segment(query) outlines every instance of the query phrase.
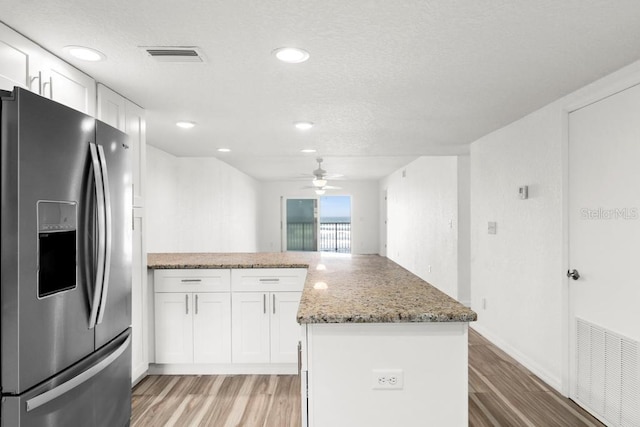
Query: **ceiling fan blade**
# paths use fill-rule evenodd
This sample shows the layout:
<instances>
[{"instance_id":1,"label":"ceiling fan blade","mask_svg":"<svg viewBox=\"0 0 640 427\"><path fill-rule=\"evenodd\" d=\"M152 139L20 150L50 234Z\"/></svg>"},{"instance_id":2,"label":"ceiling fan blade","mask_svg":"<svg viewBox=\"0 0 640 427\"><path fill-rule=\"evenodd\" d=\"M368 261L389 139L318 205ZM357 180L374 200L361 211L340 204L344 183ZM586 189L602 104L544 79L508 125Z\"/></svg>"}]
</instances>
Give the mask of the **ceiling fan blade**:
<instances>
[{"instance_id":1,"label":"ceiling fan blade","mask_svg":"<svg viewBox=\"0 0 640 427\"><path fill-rule=\"evenodd\" d=\"M343 189L340 187L334 186L330 186L328 185L323 187L322 188L322 189L327 190L334 190Z\"/></svg>"}]
</instances>

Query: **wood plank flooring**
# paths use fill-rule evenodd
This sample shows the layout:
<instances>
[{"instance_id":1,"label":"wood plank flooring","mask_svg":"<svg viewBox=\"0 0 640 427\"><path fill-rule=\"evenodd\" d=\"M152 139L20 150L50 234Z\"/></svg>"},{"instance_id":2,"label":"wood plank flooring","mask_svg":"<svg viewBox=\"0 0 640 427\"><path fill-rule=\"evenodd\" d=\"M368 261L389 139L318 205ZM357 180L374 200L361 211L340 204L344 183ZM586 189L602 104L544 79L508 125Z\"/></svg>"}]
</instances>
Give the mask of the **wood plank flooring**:
<instances>
[{"instance_id":1,"label":"wood plank flooring","mask_svg":"<svg viewBox=\"0 0 640 427\"><path fill-rule=\"evenodd\" d=\"M148 376L133 389L131 427L187 426L218 427L300 427L300 382L298 376L280 376L252 375L248 376ZM514 360L470 328L469 333L469 427L507 427L518 426L541 427L597 427L604 426L570 400L564 398Z\"/></svg>"}]
</instances>

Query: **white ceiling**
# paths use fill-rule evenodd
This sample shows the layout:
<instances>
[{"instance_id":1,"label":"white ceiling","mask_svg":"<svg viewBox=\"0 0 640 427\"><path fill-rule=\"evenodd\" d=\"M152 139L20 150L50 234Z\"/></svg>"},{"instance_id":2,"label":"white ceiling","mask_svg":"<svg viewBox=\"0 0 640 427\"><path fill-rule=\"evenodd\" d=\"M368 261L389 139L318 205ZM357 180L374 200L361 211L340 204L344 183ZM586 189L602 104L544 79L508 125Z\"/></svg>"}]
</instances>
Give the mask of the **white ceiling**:
<instances>
[{"instance_id":1,"label":"white ceiling","mask_svg":"<svg viewBox=\"0 0 640 427\"><path fill-rule=\"evenodd\" d=\"M313 0L209 0L187 1L155 0L0 0L1 20L148 110L148 143L178 156L215 156L259 179L292 178L316 168L315 157L321 155L327 172L344 174L346 179L374 179L388 174L417 156L468 153L468 143L592 81L640 58L640 0ZM140 46L198 46L207 58L204 64L157 63L145 55ZM108 61L94 64L68 58L61 48L68 45L87 45L106 53ZM306 48L312 56L308 62L295 65L278 62L270 52L285 45ZM305 134L293 128L292 121L310 120L317 125ZM180 119L197 121L198 126L187 132L173 125ZM318 155L300 154L302 148L317 148ZM219 146L233 149L232 153L217 153Z\"/></svg>"}]
</instances>

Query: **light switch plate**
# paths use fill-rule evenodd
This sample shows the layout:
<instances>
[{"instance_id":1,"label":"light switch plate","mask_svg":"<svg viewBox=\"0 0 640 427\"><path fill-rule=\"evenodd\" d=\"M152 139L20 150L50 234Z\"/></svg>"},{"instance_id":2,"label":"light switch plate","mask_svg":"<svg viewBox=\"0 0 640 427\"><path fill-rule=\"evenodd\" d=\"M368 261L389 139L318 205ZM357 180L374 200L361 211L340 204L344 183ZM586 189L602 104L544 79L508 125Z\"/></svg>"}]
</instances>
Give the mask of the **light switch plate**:
<instances>
[{"instance_id":1,"label":"light switch plate","mask_svg":"<svg viewBox=\"0 0 640 427\"><path fill-rule=\"evenodd\" d=\"M488 222L488 234L493 234L493 235L497 234L497 223L495 222Z\"/></svg>"}]
</instances>

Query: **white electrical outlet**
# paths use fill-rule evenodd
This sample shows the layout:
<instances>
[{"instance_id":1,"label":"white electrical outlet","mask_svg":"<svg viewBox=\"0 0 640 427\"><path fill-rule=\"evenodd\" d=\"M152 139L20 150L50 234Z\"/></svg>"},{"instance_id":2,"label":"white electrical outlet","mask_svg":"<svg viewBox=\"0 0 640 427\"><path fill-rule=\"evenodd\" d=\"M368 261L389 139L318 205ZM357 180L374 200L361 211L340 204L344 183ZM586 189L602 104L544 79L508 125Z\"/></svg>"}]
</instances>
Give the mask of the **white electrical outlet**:
<instances>
[{"instance_id":1,"label":"white electrical outlet","mask_svg":"<svg viewBox=\"0 0 640 427\"><path fill-rule=\"evenodd\" d=\"M372 389L377 390L398 390L403 389L404 384L403 375L403 370L399 369L374 369L372 372Z\"/></svg>"}]
</instances>

